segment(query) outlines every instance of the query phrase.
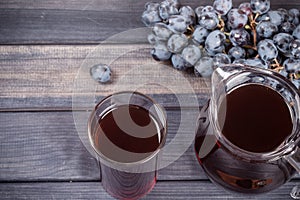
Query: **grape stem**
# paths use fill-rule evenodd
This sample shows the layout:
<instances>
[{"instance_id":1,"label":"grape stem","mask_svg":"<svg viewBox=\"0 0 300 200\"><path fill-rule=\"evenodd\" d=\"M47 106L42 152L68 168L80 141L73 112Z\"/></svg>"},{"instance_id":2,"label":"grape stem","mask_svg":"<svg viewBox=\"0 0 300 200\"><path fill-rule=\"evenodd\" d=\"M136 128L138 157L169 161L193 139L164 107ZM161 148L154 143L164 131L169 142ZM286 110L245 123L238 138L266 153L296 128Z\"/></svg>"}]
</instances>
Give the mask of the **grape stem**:
<instances>
[{"instance_id":1,"label":"grape stem","mask_svg":"<svg viewBox=\"0 0 300 200\"><path fill-rule=\"evenodd\" d=\"M252 13L249 17L250 25L250 26L253 36L253 49L256 50L257 50L257 39L256 24L257 26L256 20L259 16L259 13L255 13L257 14L253 17Z\"/></svg>"},{"instance_id":2,"label":"grape stem","mask_svg":"<svg viewBox=\"0 0 300 200\"><path fill-rule=\"evenodd\" d=\"M224 32L225 28L225 23L221 16L222 15L218 15L219 21L218 28L220 28L220 31Z\"/></svg>"}]
</instances>

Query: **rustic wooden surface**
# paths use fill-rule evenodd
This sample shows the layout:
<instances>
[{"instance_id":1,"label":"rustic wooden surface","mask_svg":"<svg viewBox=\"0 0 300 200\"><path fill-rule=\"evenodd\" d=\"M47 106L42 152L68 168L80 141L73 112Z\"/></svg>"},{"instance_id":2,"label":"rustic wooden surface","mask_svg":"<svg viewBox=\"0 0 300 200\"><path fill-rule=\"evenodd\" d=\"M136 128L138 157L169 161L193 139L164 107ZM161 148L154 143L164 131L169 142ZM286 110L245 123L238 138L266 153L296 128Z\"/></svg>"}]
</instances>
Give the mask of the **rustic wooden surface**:
<instances>
[{"instance_id":1,"label":"rustic wooden surface","mask_svg":"<svg viewBox=\"0 0 300 200\"><path fill-rule=\"evenodd\" d=\"M132 29L144 27L139 18L147 0L52 0L48 1L38 0L2 0L0 4L0 155L0 199L112 199L101 187L99 165L81 143L74 124L72 109L72 97L74 97L74 85L78 71L85 63L108 62L118 56L118 62L114 63L114 69L119 78L125 75L128 69L146 62L152 64L156 63L149 55L149 46L146 42L144 31L139 31L137 35L115 42L116 37L102 43L113 35ZM290 189L300 180L296 179L277 190L261 196L247 197L227 193L210 182L196 161L193 150L192 145L177 161L159 172L157 186L143 199L288 199ZM168 90L155 87L151 90L144 90L167 109L169 124L169 137L173 138L178 127L179 114L179 104ZM209 97L209 87L207 81L184 73L183 77L188 80L193 88L198 99L199 107L203 106ZM280 1L271 0L273 7L300 8L300 0ZM113 91L114 83L96 90L96 101ZM194 8L200 5L212 4L210 0L182 0L181 2ZM85 112L90 108L82 103L83 107L76 107L76 112ZM162 83L167 84L171 78L172 74L164 74ZM92 53L99 49L106 54ZM235 6L243 0L233 1ZM94 95L88 92L84 95ZM187 103L187 109L191 109Z\"/></svg>"}]
</instances>

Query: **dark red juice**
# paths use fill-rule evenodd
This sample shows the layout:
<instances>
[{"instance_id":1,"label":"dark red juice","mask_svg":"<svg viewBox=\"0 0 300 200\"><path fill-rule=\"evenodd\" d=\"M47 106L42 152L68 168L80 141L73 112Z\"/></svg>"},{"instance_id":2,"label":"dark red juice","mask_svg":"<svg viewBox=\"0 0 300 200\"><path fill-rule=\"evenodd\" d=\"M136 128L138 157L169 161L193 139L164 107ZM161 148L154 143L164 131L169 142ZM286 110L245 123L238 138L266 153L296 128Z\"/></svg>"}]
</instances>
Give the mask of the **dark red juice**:
<instances>
[{"instance_id":1,"label":"dark red juice","mask_svg":"<svg viewBox=\"0 0 300 200\"><path fill-rule=\"evenodd\" d=\"M145 109L141 107L133 105L123 105L112 109L104 114L100 119L94 135L95 146L98 151L113 162L115 167L119 163L123 164L128 163L143 162L143 160L147 159L161 146L163 139L163 128L153 116ZM120 199L136 199L143 195L152 189L156 182L156 171L155 167L156 163L156 157L154 157L152 163L154 171L137 173L133 172L126 172L114 167L103 165L101 165L102 178L102 182L109 193L113 196Z\"/></svg>"}]
</instances>

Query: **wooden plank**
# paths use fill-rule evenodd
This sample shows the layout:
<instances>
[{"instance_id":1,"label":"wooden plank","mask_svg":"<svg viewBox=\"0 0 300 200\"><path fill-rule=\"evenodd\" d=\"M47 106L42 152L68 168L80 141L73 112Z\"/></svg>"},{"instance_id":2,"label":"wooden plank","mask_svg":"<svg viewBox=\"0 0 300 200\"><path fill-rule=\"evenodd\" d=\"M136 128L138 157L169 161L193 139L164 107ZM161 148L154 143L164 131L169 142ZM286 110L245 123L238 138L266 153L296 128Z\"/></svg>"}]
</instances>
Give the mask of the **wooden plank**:
<instances>
[{"instance_id":1,"label":"wooden plank","mask_svg":"<svg viewBox=\"0 0 300 200\"><path fill-rule=\"evenodd\" d=\"M178 106L178 102L172 93L177 95L184 94L188 91L187 87L181 84L187 80L198 97L200 106L204 104L209 96L208 80L202 79L190 74L181 73L169 66L164 66L158 67L160 63L151 58L149 45L112 45L104 44L102 45L80 45L78 46L66 45L59 46L55 45L47 46L40 45L18 46L0 46L0 110L14 110L43 109L70 110L72 106L72 97L81 97L89 105L79 104L82 107L88 107L92 106L101 98L119 89L130 90L141 83L141 80L147 80L153 83L152 77L156 78L163 87L157 86L157 82L154 84L149 84L138 89L141 92L154 95L157 101L165 106ZM110 84L101 85L92 80L89 74L89 68L98 63L109 64L113 71L113 82ZM172 92L166 87L172 87L176 90ZM132 78L132 72L134 72L134 76ZM160 95L162 94L171 94L169 95Z\"/></svg>"},{"instance_id":2,"label":"wooden plank","mask_svg":"<svg viewBox=\"0 0 300 200\"><path fill-rule=\"evenodd\" d=\"M36 181L67 180L100 180L100 171L97 163L94 159L87 151L80 141L75 129L71 112L29 113L22 112L18 113L0 113L0 139L1 143L0 150L0 180L5 181L28 181L32 180Z\"/></svg>"},{"instance_id":3,"label":"wooden plank","mask_svg":"<svg viewBox=\"0 0 300 200\"><path fill-rule=\"evenodd\" d=\"M99 168L93 156L91 156L82 144L73 120L72 112L2 112L0 115L0 139L1 143L0 150L0 181L24 181L75 180L99 180L100 176ZM158 178L161 180L179 180L188 179L193 180L198 179L206 179L206 178L196 159L192 148L189 148L186 153L182 152L182 157L177 161L161 171ZM179 111L167 111L168 119L168 143L175 137L181 120ZM185 136L194 132L186 133L190 126L187 122L186 127L180 129ZM184 138L179 141L175 141L175 145L182 145L183 142L193 142L191 141L184 141ZM173 156L172 154L165 155L167 160ZM84 126L87 124L83 119L80 126Z\"/></svg>"},{"instance_id":4,"label":"wooden plank","mask_svg":"<svg viewBox=\"0 0 300 200\"><path fill-rule=\"evenodd\" d=\"M141 20L141 14L144 9L144 5L148 0L137 1L131 0L128 1L116 0L111 1L107 0L87 0L83 1L77 0L60 1L56 0L48 1L22 1L18 0L10 1L5 0L0 2L0 44L39 44L44 43L49 44L56 44L60 43L67 44L75 44L92 43L97 44L110 36L120 32L139 27L143 27ZM282 3L282 1L271 1L274 8L282 7L287 8L300 7L299 1L293 0ZM200 3L196 0L191 1L185 0L181 4L188 5L194 8L200 5L212 5L211 1L207 0ZM234 1L236 5L243 0Z\"/></svg>"},{"instance_id":5,"label":"wooden plank","mask_svg":"<svg viewBox=\"0 0 300 200\"><path fill-rule=\"evenodd\" d=\"M54 10L47 10L43 9L39 10L11 9L2 9L0 13L0 43L3 44L60 44L73 44L92 43L97 44L106 39L112 35L131 29L142 27L142 23L140 19L140 13L134 11L129 13L106 11L101 12L95 11Z\"/></svg>"},{"instance_id":6,"label":"wooden plank","mask_svg":"<svg viewBox=\"0 0 300 200\"><path fill-rule=\"evenodd\" d=\"M5 0L0 2L0 8L17 9L52 9L75 10L88 10L105 11L126 12L130 12L136 10L142 10L145 3L150 0L138 0L140 1L132 0L128 0L124 1L120 0L67 0L63 1L57 0L51 0L47 1L39 0L29 0L25 1L19 0ZM271 4L273 8L284 7L291 7L295 6L300 5L298 0L291 0L286 2L280 1L272 1ZM195 7L199 5L211 5L213 1L209 0L203 0L200 2L197 0L180 0L182 5L189 5ZM243 0L233 0L234 5L236 6L242 2L246 2ZM162 0L156 0L155 2L159 2Z\"/></svg>"},{"instance_id":7,"label":"wooden plank","mask_svg":"<svg viewBox=\"0 0 300 200\"><path fill-rule=\"evenodd\" d=\"M166 181L162 182L158 182L152 191L141 199L165 199L169 200L176 199L204 199L208 200L217 199L253 199L268 200L272 199L276 200L280 199L284 200L291 199L289 194L294 185L299 182L290 182L271 192L257 196L245 196L241 194L233 194L229 193L207 181L185 181L173 182ZM99 182L60 182L58 183L4 183L0 184L0 191L1 199L75 199L114 199L106 193Z\"/></svg>"}]
</instances>

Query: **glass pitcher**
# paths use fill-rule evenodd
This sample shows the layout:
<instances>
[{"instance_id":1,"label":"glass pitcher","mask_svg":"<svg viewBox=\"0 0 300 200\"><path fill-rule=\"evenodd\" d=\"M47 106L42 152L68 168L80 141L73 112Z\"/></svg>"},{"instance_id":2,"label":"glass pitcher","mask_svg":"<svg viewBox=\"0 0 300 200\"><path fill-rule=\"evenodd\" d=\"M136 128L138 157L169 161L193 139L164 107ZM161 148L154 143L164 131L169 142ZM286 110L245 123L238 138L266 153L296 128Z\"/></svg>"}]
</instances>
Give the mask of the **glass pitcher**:
<instances>
[{"instance_id":1,"label":"glass pitcher","mask_svg":"<svg viewBox=\"0 0 300 200\"><path fill-rule=\"evenodd\" d=\"M299 161L300 154L298 149L299 139L299 116L300 102L298 90L293 84L278 73L268 70L239 65L230 65L217 68L212 75L212 92L210 101L203 107L198 120L198 126L195 139L195 151L199 162L211 181L221 186L225 189L234 192L248 194L258 194L270 191L289 181L296 171L300 172ZM229 105L230 102L223 104L227 97L234 92L247 86L263 87L270 91L276 92L285 104L290 117L291 124L290 131L285 136L279 144L268 149L268 140L264 140L266 146L262 145L265 149L256 149L255 145L250 147L249 144L239 144L239 140L234 140L224 133L224 119L233 114L231 109L225 109L227 113L223 110L222 105ZM238 125L236 120L228 125L231 129ZM260 142L264 141L258 135L257 140L249 141L249 143L256 141ZM247 114L241 109L240 116ZM269 142L279 138L276 138L271 136ZM243 137L244 131L240 131L241 137ZM260 115L264 113L254 113L254 115ZM218 118L224 117L223 121ZM237 94L235 98L240 98ZM229 132L234 131L229 128ZM251 121L248 127L251 127ZM223 112L226 114L219 114Z\"/></svg>"}]
</instances>

